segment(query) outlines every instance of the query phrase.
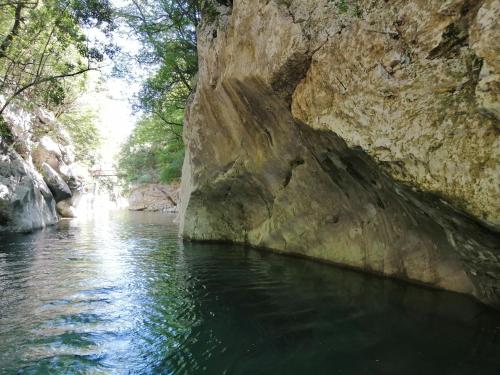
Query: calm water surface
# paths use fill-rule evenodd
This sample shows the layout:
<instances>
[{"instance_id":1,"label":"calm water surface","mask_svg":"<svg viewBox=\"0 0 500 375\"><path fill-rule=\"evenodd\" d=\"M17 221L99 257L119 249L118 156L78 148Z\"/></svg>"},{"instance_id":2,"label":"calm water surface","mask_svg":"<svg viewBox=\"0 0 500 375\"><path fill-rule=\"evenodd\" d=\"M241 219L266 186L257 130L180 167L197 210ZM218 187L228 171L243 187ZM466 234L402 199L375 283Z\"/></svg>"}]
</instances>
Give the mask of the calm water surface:
<instances>
[{"instance_id":1,"label":"calm water surface","mask_svg":"<svg viewBox=\"0 0 500 375\"><path fill-rule=\"evenodd\" d=\"M429 290L311 262L228 245L182 243L177 237L177 228L169 220L157 215L137 214L109 214L97 219L79 222L66 221L54 228L27 235L0 236L0 373L7 374L345 374L500 374L500 315L462 296Z\"/></svg>"}]
</instances>

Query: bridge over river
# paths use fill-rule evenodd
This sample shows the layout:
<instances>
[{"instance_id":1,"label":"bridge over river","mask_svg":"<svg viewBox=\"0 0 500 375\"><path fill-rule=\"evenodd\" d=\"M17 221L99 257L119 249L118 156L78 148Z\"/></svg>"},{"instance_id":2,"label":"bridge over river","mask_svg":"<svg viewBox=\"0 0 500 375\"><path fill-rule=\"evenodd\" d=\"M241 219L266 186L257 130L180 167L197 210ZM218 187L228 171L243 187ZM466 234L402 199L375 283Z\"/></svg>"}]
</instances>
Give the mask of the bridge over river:
<instances>
[{"instance_id":1,"label":"bridge over river","mask_svg":"<svg viewBox=\"0 0 500 375\"><path fill-rule=\"evenodd\" d=\"M120 178L118 177L123 177L124 175L120 173L114 168L102 168L98 167L100 168L93 168L90 170L91 176L94 178L109 177L115 177Z\"/></svg>"}]
</instances>

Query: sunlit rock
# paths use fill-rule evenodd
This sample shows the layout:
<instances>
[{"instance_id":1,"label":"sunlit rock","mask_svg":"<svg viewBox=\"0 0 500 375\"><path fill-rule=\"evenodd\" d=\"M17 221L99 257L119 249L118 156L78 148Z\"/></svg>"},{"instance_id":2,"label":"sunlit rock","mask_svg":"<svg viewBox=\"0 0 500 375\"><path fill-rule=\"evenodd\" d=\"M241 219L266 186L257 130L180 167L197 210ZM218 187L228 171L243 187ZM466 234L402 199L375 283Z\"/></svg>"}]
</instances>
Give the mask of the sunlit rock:
<instances>
[{"instance_id":1,"label":"sunlit rock","mask_svg":"<svg viewBox=\"0 0 500 375\"><path fill-rule=\"evenodd\" d=\"M480 110L495 117L500 121L500 45L499 41L500 29L500 0L486 0L478 11L477 16L471 26L470 37L471 47L475 52L483 61L476 88L476 96Z\"/></svg>"},{"instance_id":2,"label":"sunlit rock","mask_svg":"<svg viewBox=\"0 0 500 375\"><path fill-rule=\"evenodd\" d=\"M43 108L37 106L34 110L34 114L39 121L43 124L48 124L48 125L52 124L57 121L56 120L55 116L52 112L48 111Z\"/></svg>"},{"instance_id":3,"label":"sunlit rock","mask_svg":"<svg viewBox=\"0 0 500 375\"><path fill-rule=\"evenodd\" d=\"M27 149L27 153L32 149L33 143L31 138L32 134L32 127L34 116L29 112L12 102L2 115L4 120L7 123L12 134L19 142L18 143L25 149ZM5 97L0 94L0 106L5 102Z\"/></svg>"},{"instance_id":4,"label":"sunlit rock","mask_svg":"<svg viewBox=\"0 0 500 375\"><path fill-rule=\"evenodd\" d=\"M55 201L49 189L42 178L32 165L27 162L14 151L2 142L0 142L0 231L28 231L56 223L58 219L55 208Z\"/></svg>"},{"instance_id":5,"label":"sunlit rock","mask_svg":"<svg viewBox=\"0 0 500 375\"><path fill-rule=\"evenodd\" d=\"M56 204L57 211L62 217L67 218L75 218L79 215L77 215L77 211L73 203L71 198L70 198L60 201Z\"/></svg>"},{"instance_id":6,"label":"sunlit rock","mask_svg":"<svg viewBox=\"0 0 500 375\"><path fill-rule=\"evenodd\" d=\"M33 159L36 164L41 166L43 163L47 163L49 166L55 170L59 170L59 165L62 160L62 154L59 146L51 137L47 136L43 136L39 141L33 153Z\"/></svg>"}]
</instances>

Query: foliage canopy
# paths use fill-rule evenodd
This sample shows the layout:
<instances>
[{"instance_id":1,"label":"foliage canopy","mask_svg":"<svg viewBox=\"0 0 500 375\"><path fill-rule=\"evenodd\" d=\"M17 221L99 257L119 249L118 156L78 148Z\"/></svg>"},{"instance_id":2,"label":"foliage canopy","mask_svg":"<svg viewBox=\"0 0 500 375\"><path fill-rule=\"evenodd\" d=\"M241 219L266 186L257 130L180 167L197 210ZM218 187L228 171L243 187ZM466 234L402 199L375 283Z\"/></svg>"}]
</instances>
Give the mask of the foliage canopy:
<instances>
[{"instance_id":1,"label":"foliage canopy","mask_svg":"<svg viewBox=\"0 0 500 375\"><path fill-rule=\"evenodd\" d=\"M15 100L25 107L40 106L50 110L61 120L67 121L66 127L73 136L79 159L86 159L97 146L99 137L92 114L87 111L78 111L75 107L75 102L85 89L87 72L97 69L106 55L110 56L115 52L111 44L94 43L85 35L85 29L97 29L108 35L113 29L113 10L108 0L0 0L0 94L0 119L5 109Z\"/></svg>"},{"instance_id":2,"label":"foliage canopy","mask_svg":"<svg viewBox=\"0 0 500 375\"><path fill-rule=\"evenodd\" d=\"M74 97L74 90L78 90L78 85L67 85L68 80L74 84L74 78L96 68L98 63L102 61L105 54L113 54L113 49L108 45L92 44L82 31L86 27L100 28L103 32L110 32L113 26L112 9L108 1L85 0L14 0L0 3L0 91L6 96L4 101L0 106L0 115L14 99L25 99L33 103L47 107L55 112L61 111L60 107L66 105L68 97Z\"/></svg>"},{"instance_id":3,"label":"foliage canopy","mask_svg":"<svg viewBox=\"0 0 500 375\"><path fill-rule=\"evenodd\" d=\"M180 178L184 151L182 140L183 117L187 99L194 87L193 81L198 69L197 52L197 39L196 30L200 22L201 4L199 0L131 0L130 6L124 8L121 13L127 24L136 34L144 47L143 51L136 61L143 66L155 67L154 71L144 83L134 103L134 108L143 114L133 133L122 150L119 166L130 182L167 182Z\"/></svg>"}]
</instances>

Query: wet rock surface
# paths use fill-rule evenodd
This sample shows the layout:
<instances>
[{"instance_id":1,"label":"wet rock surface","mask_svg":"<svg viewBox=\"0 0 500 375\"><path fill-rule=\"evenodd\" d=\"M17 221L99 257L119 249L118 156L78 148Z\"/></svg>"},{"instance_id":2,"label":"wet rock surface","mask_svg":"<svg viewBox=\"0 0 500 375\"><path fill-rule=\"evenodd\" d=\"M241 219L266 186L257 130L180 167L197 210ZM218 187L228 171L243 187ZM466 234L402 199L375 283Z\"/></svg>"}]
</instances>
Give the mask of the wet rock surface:
<instances>
[{"instance_id":1,"label":"wet rock surface","mask_svg":"<svg viewBox=\"0 0 500 375\"><path fill-rule=\"evenodd\" d=\"M489 305L500 306L499 172L499 145L498 120L487 96L476 95L484 62L496 60L487 39L496 25L487 20L497 19L497 1L430 1L371 2L359 11L339 9L334 3L325 1L240 1L235 1L232 8L220 6L217 22L203 25L199 39L200 71L197 87L186 116L185 139L187 146L181 197L181 232L188 239L233 241L309 257L472 295ZM486 31L473 34L478 26Z\"/></svg>"}]
</instances>

